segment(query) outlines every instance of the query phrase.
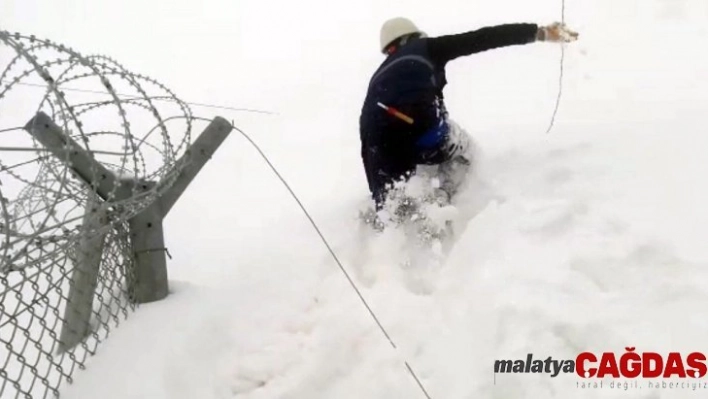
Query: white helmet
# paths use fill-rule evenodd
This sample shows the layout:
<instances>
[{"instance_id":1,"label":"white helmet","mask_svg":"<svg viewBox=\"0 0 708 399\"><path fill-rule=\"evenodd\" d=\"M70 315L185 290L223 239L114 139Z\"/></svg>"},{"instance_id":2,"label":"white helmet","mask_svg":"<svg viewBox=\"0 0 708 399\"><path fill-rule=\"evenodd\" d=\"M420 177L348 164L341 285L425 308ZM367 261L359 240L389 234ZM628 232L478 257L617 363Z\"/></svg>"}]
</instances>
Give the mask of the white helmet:
<instances>
[{"instance_id":1,"label":"white helmet","mask_svg":"<svg viewBox=\"0 0 708 399\"><path fill-rule=\"evenodd\" d=\"M426 37L427 35L419 29L413 22L405 18L399 17L397 18L389 19L382 26L380 34L380 43L381 51L384 52L389 45L397 39L403 36L416 33L420 34L422 37Z\"/></svg>"}]
</instances>

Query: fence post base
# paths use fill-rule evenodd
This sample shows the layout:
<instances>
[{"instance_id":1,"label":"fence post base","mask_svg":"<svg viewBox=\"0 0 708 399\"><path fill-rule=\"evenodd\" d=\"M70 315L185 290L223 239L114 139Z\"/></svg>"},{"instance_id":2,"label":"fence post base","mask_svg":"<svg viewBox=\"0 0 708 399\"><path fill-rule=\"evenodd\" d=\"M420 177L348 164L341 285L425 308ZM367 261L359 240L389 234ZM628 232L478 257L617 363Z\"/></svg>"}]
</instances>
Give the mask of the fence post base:
<instances>
[{"instance_id":1,"label":"fence post base","mask_svg":"<svg viewBox=\"0 0 708 399\"><path fill-rule=\"evenodd\" d=\"M132 289L133 300L139 304L157 301L165 298L168 294L169 289L166 256L166 249L164 241L162 215L157 204L153 204L129 220L132 251L135 259Z\"/></svg>"}]
</instances>

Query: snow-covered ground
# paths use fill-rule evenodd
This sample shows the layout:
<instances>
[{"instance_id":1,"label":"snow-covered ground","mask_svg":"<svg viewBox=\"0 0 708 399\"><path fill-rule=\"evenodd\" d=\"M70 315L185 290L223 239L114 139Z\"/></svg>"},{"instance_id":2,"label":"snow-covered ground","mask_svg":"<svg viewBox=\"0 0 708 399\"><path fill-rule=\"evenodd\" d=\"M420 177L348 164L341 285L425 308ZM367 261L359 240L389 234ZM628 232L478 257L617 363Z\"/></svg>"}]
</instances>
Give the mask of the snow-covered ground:
<instances>
[{"instance_id":1,"label":"snow-covered ground","mask_svg":"<svg viewBox=\"0 0 708 399\"><path fill-rule=\"evenodd\" d=\"M393 15L408 15L432 35L452 33L503 22L550 22L560 19L561 1L377 1L217 1L27 2L17 0L2 10L5 28L48 37L83 50L109 54L134 70L157 77L185 100L270 109L278 116L196 109L201 116L222 115L233 120L260 144L309 209L396 344L395 351L385 339L299 209L247 141L234 132L176 206L166 223L173 294L166 301L141 307L106 342L62 394L67 398L423 398L403 363L408 360L433 398L705 397L705 390L578 390L576 376L493 375L494 360L524 358L528 352L542 357L573 358L582 351L621 353L628 345L643 351L708 351L708 246L708 182L706 116L708 105L708 3L704 0L566 0L566 22L581 33L579 42L567 46L563 97L553 131L546 135L557 92L560 47L542 43L491 51L450 63L446 96L452 116L474 135L483 153L470 189L458 198L460 234L446 263L419 281L396 265L398 237L360 237L356 215L367 199L366 184L359 157L358 114L369 77L382 58L376 51L380 22Z\"/></svg>"}]
</instances>

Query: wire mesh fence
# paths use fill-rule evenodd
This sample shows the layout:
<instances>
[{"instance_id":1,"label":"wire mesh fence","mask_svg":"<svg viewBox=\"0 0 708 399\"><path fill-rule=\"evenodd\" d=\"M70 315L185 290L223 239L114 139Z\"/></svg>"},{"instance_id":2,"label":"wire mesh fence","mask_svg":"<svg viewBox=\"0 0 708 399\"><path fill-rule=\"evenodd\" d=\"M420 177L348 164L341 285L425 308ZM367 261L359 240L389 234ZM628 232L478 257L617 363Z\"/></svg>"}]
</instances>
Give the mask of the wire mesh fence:
<instances>
[{"instance_id":1,"label":"wire mesh fence","mask_svg":"<svg viewBox=\"0 0 708 399\"><path fill-rule=\"evenodd\" d=\"M70 304L68 294L70 287L75 254L57 257L42 268L26 268L14 273L0 275L0 283L3 289L0 306L2 321L0 325L0 343L3 347L1 354L2 367L0 371L0 396L4 398L38 398L59 395L59 388L64 380L71 382L74 370L84 368L87 355L94 354L99 343L108 337L112 327L118 326L135 306L131 299L127 281L130 277L130 259L124 255L128 251L126 231L118 227L110 232L106 239L107 246L104 252L92 307L93 313L90 324L87 328L88 333L77 347L64 348L60 337L67 308Z\"/></svg>"},{"instance_id":2,"label":"wire mesh fence","mask_svg":"<svg viewBox=\"0 0 708 399\"><path fill-rule=\"evenodd\" d=\"M59 396L59 388L64 381L72 382L72 374L85 366L86 360L136 306L133 290L135 257L129 220L148 207L177 180L191 139L193 120L189 106L156 80L129 71L111 58L99 55L85 56L66 46L22 34L0 31L0 398L37 398Z\"/></svg>"}]
</instances>

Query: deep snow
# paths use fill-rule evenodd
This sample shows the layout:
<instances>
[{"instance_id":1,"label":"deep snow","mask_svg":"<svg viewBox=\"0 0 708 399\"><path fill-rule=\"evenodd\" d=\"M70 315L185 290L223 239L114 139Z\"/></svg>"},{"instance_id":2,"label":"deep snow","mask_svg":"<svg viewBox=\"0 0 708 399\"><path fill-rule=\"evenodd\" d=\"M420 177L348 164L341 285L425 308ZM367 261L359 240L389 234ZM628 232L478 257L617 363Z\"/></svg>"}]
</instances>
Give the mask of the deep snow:
<instances>
[{"instance_id":1,"label":"deep snow","mask_svg":"<svg viewBox=\"0 0 708 399\"><path fill-rule=\"evenodd\" d=\"M470 189L457 199L462 230L446 263L421 281L396 266L398 236L360 237L356 217L368 194L359 158L357 118L368 77L381 60L376 51L378 28L385 17L407 14L433 35L472 29L491 23L526 21L550 22L560 18L560 2L508 0L495 2L439 1L434 4L399 1L309 2L155 2L145 6L137 0L103 5L77 0L67 7L48 2L37 7L17 0L10 8L9 28L68 42L88 53L99 50L142 72L157 77L185 99L265 108L280 112L276 117L222 112L260 143L315 217L399 348L392 350L293 201L245 140L233 133L166 220L173 294L164 302L143 306L115 331L63 395L69 398L422 398L402 363L409 360L433 398L704 397L705 390L578 390L575 377L493 375L494 359L517 359L531 352L541 357L571 358L584 351L623 351L626 345L657 352L707 350L708 223L704 111L708 105L708 3L702 0L567 1L567 24L580 32L580 41L566 47L564 92L554 130L545 136L557 92L559 46L542 43L493 51L452 62L446 98L452 115L473 134L483 152ZM205 108L201 116L216 115Z\"/></svg>"}]
</instances>

